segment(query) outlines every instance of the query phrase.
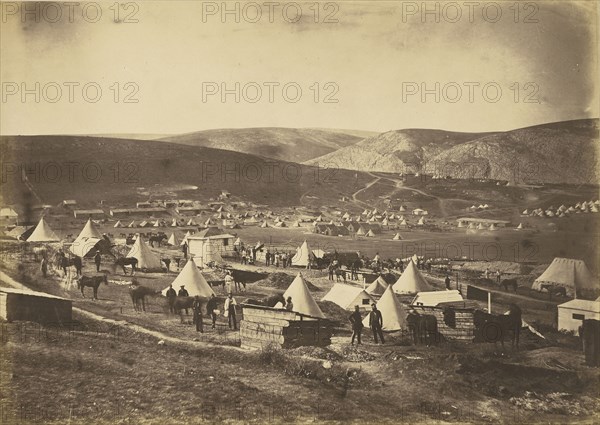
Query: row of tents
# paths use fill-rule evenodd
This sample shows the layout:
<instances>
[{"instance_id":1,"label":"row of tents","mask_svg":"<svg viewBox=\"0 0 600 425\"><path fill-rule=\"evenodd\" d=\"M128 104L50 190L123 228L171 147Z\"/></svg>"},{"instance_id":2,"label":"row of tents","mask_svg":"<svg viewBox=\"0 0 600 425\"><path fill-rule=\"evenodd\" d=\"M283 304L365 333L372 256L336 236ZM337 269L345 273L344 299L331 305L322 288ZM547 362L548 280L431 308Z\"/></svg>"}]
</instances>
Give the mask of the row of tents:
<instances>
[{"instance_id":1,"label":"row of tents","mask_svg":"<svg viewBox=\"0 0 600 425\"><path fill-rule=\"evenodd\" d=\"M556 208L554 206L550 206L545 209L541 208L537 208L532 210L526 209L520 213L522 216L539 217L558 217L560 218L565 217L571 214L584 213L598 213L600 210L600 200L593 201L584 201L568 207L563 204Z\"/></svg>"}]
</instances>

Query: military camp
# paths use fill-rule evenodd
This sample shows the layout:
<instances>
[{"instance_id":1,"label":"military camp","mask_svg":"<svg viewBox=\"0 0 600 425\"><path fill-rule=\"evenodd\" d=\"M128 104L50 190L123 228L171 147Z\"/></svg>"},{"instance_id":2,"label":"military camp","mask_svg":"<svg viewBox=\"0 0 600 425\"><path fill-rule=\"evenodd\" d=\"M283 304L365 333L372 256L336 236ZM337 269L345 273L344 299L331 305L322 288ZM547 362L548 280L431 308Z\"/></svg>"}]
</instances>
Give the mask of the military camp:
<instances>
[{"instance_id":1,"label":"military camp","mask_svg":"<svg viewBox=\"0 0 600 425\"><path fill-rule=\"evenodd\" d=\"M214 1L72 2L3 2L0 6L0 390L0 425L145 425L532 424L600 424L600 237L600 0L442 2L327 0L291 2Z\"/></svg>"}]
</instances>

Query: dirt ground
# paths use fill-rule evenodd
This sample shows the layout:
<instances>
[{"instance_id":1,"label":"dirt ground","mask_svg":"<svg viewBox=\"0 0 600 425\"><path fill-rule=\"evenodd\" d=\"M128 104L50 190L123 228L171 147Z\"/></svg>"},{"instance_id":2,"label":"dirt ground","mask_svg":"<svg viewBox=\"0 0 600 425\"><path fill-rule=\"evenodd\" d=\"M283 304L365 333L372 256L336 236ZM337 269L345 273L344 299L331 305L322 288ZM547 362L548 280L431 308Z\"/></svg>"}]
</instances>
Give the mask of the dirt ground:
<instances>
[{"instance_id":1,"label":"dirt ground","mask_svg":"<svg viewBox=\"0 0 600 425\"><path fill-rule=\"evenodd\" d=\"M76 288L65 288L58 274L43 280L34 259L4 255L0 269L28 287L73 299L74 307L117 321L116 326L96 321L75 311L75 327L44 327L31 323L1 323L1 399L3 423L140 423L145 424L219 422L236 423L397 422L482 423L594 423L600 404L600 370L586 367L577 338L553 330L555 301L519 298L526 319L547 338L542 339L524 330L519 350L492 344L448 343L431 347L411 345L407 337L399 333L387 334L386 345L375 345L367 329L363 334L363 346L349 346L349 326L343 320L343 312L329 310L339 322L329 348L304 347L283 351L269 348L254 352L240 350L238 333L229 330L223 318L219 318L217 329L196 333L188 316L169 316L163 297L150 297L145 313L134 312L128 293L129 276L110 274L109 284L99 287L99 300L93 302L89 288L84 299ZM163 290L176 276L176 272L135 274L141 285ZM307 279L322 291L313 292L319 301L333 284L324 272L301 270ZM281 289L252 283L235 297L239 300L267 296ZM133 330L132 324L176 338L162 343L160 338ZM508 294L495 297L494 310L499 311L514 299ZM299 270L244 266L255 271L284 272L292 277ZM430 275L431 282L442 287L439 276ZM216 288L219 297L225 296L223 289Z\"/></svg>"}]
</instances>

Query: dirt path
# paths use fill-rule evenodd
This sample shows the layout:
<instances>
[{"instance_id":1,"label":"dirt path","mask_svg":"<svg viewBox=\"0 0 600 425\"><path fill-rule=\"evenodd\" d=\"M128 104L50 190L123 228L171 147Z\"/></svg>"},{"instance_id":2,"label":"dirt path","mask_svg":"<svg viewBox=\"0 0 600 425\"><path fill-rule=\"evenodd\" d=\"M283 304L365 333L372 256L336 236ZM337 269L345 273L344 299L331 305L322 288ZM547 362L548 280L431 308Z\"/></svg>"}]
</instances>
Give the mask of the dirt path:
<instances>
[{"instance_id":1,"label":"dirt path","mask_svg":"<svg viewBox=\"0 0 600 425\"><path fill-rule=\"evenodd\" d=\"M366 186L362 188L352 194L352 198L355 203L365 205L363 206L368 206L368 204L361 200L357 199L357 195L361 192L368 189L381 180L381 177L379 177L369 172L368 174L375 178L374 179L374 180L365 185Z\"/></svg>"},{"instance_id":2,"label":"dirt path","mask_svg":"<svg viewBox=\"0 0 600 425\"><path fill-rule=\"evenodd\" d=\"M214 345L209 343L200 341L192 341L174 337L165 334L161 332L155 331L129 322L124 320L115 320L93 313L78 307L72 307L73 311L81 314L91 319L111 325L124 327L135 332L151 336L166 342L191 345L192 346L197 346L208 347ZM5 273L0 270L0 281L16 289L29 290L31 289L13 279ZM223 345L219 345L219 348L229 349L240 352L248 352L238 347Z\"/></svg>"}]
</instances>

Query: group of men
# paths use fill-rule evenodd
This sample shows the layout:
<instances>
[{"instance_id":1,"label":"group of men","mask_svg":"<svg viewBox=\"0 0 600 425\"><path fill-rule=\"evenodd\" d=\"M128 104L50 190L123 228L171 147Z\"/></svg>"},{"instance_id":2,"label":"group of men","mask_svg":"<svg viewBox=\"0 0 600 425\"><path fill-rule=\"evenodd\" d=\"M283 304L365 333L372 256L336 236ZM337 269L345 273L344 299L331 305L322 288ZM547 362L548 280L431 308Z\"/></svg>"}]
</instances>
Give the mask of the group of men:
<instances>
[{"instance_id":1,"label":"group of men","mask_svg":"<svg viewBox=\"0 0 600 425\"><path fill-rule=\"evenodd\" d=\"M272 254L268 248L265 255L265 262L266 266L272 265L276 267L281 267L285 268L291 266L292 255L285 252L281 253L277 251Z\"/></svg>"},{"instance_id":2,"label":"group of men","mask_svg":"<svg viewBox=\"0 0 600 425\"><path fill-rule=\"evenodd\" d=\"M498 268L497 271L493 274L495 275L497 284L500 284L501 280L502 274ZM485 279L490 279L491 274L489 268L486 268L484 275Z\"/></svg>"},{"instance_id":3,"label":"group of men","mask_svg":"<svg viewBox=\"0 0 600 425\"><path fill-rule=\"evenodd\" d=\"M378 310L375 303L373 303L371 312L369 312L369 326L372 331L375 344L378 344L378 340L381 340L381 344L385 343L383 332L383 318L380 310ZM357 345L361 345L361 337L363 326L363 319L357 304L355 310L349 317L352 328L351 344L353 345L356 339L357 341Z\"/></svg>"},{"instance_id":4,"label":"group of men","mask_svg":"<svg viewBox=\"0 0 600 425\"><path fill-rule=\"evenodd\" d=\"M247 248L242 245L239 247L240 259L241 264L255 264L258 250L256 247Z\"/></svg>"},{"instance_id":5,"label":"group of men","mask_svg":"<svg viewBox=\"0 0 600 425\"><path fill-rule=\"evenodd\" d=\"M237 319L235 307L237 303L231 292L230 292L224 303L224 314L228 319L230 329L237 330ZM176 292L174 288L170 285L166 293L170 313L174 314L179 312L176 306L176 301L178 297L189 297L189 292L185 289L185 285L181 285L179 291ZM196 295L191 306L193 314L193 323L196 327L196 331L203 332L203 322L202 309L203 299L198 295ZM218 312L218 300L213 293L206 304L206 315L211 318L212 322L211 328L215 329ZM188 314L188 308L184 307L185 313Z\"/></svg>"}]
</instances>

